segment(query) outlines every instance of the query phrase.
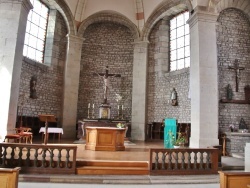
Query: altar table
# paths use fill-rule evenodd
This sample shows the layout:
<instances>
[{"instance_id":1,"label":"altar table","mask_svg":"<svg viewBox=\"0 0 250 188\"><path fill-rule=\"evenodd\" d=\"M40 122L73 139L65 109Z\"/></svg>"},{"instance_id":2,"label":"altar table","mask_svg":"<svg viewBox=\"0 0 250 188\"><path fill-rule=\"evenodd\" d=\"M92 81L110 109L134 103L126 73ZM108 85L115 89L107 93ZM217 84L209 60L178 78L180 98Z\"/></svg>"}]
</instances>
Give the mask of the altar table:
<instances>
[{"instance_id":1,"label":"altar table","mask_svg":"<svg viewBox=\"0 0 250 188\"><path fill-rule=\"evenodd\" d=\"M61 128L52 127L48 127L48 139L49 137L49 133L54 133L53 139L54 141L55 135L56 134L58 134L58 139L60 143L61 134L63 134L63 129ZM45 132L45 127L41 127L39 131L39 133L44 133ZM42 136L42 141L43 139L44 134Z\"/></svg>"},{"instance_id":2,"label":"altar table","mask_svg":"<svg viewBox=\"0 0 250 188\"><path fill-rule=\"evenodd\" d=\"M124 142L125 128L105 127L86 127L86 143L85 148L86 150L105 151L124 151L125 149Z\"/></svg>"}]
</instances>

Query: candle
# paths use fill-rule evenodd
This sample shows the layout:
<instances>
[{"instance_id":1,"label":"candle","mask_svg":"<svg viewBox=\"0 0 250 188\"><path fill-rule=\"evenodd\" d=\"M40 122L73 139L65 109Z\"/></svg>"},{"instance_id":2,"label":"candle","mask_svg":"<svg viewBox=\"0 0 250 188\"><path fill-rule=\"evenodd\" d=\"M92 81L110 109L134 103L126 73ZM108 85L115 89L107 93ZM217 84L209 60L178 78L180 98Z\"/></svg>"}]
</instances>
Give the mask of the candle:
<instances>
[{"instance_id":1,"label":"candle","mask_svg":"<svg viewBox=\"0 0 250 188\"><path fill-rule=\"evenodd\" d=\"M94 105L93 103L93 107L94 109Z\"/></svg>"},{"instance_id":2,"label":"candle","mask_svg":"<svg viewBox=\"0 0 250 188\"><path fill-rule=\"evenodd\" d=\"M118 106L118 111L119 109L119 104Z\"/></svg>"},{"instance_id":3,"label":"candle","mask_svg":"<svg viewBox=\"0 0 250 188\"><path fill-rule=\"evenodd\" d=\"M90 103L88 103L88 108L90 108Z\"/></svg>"},{"instance_id":4,"label":"candle","mask_svg":"<svg viewBox=\"0 0 250 188\"><path fill-rule=\"evenodd\" d=\"M122 106L122 111L123 109L123 104Z\"/></svg>"}]
</instances>

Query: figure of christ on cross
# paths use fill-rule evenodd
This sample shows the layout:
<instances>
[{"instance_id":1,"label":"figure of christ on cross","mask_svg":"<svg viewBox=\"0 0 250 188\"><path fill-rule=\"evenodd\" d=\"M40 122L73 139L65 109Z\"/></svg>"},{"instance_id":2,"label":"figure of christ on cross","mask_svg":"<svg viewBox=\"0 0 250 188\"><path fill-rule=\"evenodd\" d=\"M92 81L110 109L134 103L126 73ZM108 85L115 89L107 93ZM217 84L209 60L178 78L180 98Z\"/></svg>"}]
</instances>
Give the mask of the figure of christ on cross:
<instances>
[{"instance_id":1,"label":"figure of christ on cross","mask_svg":"<svg viewBox=\"0 0 250 188\"><path fill-rule=\"evenodd\" d=\"M109 78L112 77L121 77L121 75L119 74L109 74L109 70L108 66L106 66L105 71L105 73L94 73L94 75L97 75L103 79L104 83L104 104L108 103L107 102L107 97L108 89L110 89L110 82Z\"/></svg>"},{"instance_id":2,"label":"figure of christ on cross","mask_svg":"<svg viewBox=\"0 0 250 188\"><path fill-rule=\"evenodd\" d=\"M246 69L243 67L239 67L239 64L237 59L236 58L234 65L235 66L229 66L228 69L233 69L234 70L236 75L235 74L236 88L236 92L238 92L238 88L240 77L240 71Z\"/></svg>"}]
</instances>

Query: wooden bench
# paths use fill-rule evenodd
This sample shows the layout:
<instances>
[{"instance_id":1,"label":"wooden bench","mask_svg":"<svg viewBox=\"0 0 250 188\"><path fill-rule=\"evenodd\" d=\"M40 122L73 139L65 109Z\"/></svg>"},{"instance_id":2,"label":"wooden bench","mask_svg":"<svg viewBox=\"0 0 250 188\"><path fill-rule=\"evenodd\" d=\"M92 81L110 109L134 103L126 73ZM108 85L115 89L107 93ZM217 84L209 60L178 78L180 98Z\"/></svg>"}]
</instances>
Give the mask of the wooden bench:
<instances>
[{"instance_id":1,"label":"wooden bench","mask_svg":"<svg viewBox=\"0 0 250 188\"><path fill-rule=\"evenodd\" d=\"M17 167L13 169L7 168L0 168L0 187L9 188L18 188L18 179L20 167Z\"/></svg>"},{"instance_id":2,"label":"wooden bench","mask_svg":"<svg viewBox=\"0 0 250 188\"><path fill-rule=\"evenodd\" d=\"M219 171L220 177L220 188L247 188L250 183L250 172L246 172L242 171L243 172L237 171Z\"/></svg>"}]
</instances>

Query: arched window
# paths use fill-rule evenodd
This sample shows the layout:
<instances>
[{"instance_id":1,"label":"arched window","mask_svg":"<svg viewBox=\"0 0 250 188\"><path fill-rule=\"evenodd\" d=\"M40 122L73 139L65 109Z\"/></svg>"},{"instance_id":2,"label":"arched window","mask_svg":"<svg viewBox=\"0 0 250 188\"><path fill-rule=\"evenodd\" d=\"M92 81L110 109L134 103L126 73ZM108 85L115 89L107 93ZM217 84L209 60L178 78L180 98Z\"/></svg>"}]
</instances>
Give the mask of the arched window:
<instances>
[{"instance_id":1,"label":"arched window","mask_svg":"<svg viewBox=\"0 0 250 188\"><path fill-rule=\"evenodd\" d=\"M189 18L189 12L185 12L183 13L178 15L170 20L170 71L173 71L181 69L188 67L190 67L190 40L189 29L189 25L187 24L186 23Z\"/></svg>"},{"instance_id":2,"label":"arched window","mask_svg":"<svg viewBox=\"0 0 250 188\"><path fill-rule=\"evenodd\" d=\"M43 63L44 55L44 50L47 28L48 19L49 11L48 7L39 0L30 0L33 6L33 9L29 12L27 24L26 29L25 39L24 46L23 55L28 58L34 60L38 62Z\"/></svg>"}]
</instances>

